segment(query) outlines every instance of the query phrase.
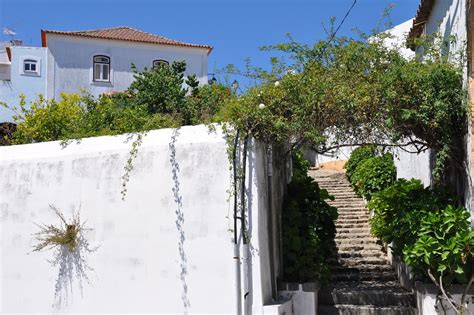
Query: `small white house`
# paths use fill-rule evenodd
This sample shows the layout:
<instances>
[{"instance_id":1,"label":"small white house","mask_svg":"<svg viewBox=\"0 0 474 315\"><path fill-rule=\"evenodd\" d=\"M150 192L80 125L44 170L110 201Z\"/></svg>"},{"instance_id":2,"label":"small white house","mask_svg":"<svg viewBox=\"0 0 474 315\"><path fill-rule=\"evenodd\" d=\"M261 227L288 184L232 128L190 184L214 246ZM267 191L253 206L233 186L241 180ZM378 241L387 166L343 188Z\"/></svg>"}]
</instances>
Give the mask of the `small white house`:
<instances>
[{"instance_id":1,"label":"small white house","mask_svg":"<svg viewBox=\"0 0 474 315\"><path fill-rule=\"evenodd\" d=\"M116 27L112 28L84 31L61 31L41 30L42 47L27 47L19 45L3 45L0 54L0 101L7 103L9 106L18 105L20 95L25 95L28 102L34 100L40 94L49 99L58 98L62 92L75 92L84 91L96 96L106 92L125 90L133 80L132 63L139 69L150 68L161 63L170 64L174 61L185 61L187 65L186 75L195 74L202 85L207 83L207 58L213 47L206 45L200 45L181 42L127 27ZM13 113L9 109L0 108L0 121L10 121Z\"/></svg>"}]
</instances>

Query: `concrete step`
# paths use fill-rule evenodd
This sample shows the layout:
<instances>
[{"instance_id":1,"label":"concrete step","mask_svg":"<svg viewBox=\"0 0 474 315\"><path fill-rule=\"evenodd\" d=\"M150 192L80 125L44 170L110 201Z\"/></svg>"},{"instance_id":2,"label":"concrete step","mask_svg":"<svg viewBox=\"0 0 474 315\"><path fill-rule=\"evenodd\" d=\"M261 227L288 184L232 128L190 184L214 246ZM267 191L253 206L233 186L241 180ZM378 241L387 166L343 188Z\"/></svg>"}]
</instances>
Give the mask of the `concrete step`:
<instances>
[{"instance_id":1,"label":"concrete step","mask_svg":"<svg viewBox=\"0 0 474 315\"><path fill-rule=\"evenodd\" d=\"M394 306L384 307L368 305L318 305L318 313L326 315L416 315L417 313L415 307L403 306Z\"/></svg>"}]
</instances>

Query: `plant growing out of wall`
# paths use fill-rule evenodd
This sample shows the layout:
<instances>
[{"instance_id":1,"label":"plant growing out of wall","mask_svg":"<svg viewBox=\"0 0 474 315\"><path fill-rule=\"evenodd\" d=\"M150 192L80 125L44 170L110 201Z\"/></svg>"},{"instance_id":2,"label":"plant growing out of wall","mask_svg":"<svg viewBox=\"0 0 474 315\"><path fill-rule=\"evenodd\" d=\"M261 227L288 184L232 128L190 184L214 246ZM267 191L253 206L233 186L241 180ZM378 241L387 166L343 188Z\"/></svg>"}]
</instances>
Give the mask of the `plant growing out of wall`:
<instances>
[{"instance_id":1,"label":"plant growing out of wall","mask_svg":"<svg viewBox=\"0 0 474 315\"><path fill-rule=\"evenodd\" d=\"M97 248L91 248L88 241L85 238L84 231L91 230L85 227L85 222L81 222L80 215L80 211L74 212L71 219L67 220L61 210L53 205L50 205L60 222L59 224L37 224L40 229L37 233L33 234L37 244L33 246L33 251L37 252L45 250L54 250L53 259L47 261L53 265L58 267L58 275L56 280L53 307L58 310L67 305L69 296L73 294L73 284L76 280L82 296L83 282L90 282L87 272L94 270L88 264L86 260L87 255L97 250Z\"/></svg>"}]
</instances>

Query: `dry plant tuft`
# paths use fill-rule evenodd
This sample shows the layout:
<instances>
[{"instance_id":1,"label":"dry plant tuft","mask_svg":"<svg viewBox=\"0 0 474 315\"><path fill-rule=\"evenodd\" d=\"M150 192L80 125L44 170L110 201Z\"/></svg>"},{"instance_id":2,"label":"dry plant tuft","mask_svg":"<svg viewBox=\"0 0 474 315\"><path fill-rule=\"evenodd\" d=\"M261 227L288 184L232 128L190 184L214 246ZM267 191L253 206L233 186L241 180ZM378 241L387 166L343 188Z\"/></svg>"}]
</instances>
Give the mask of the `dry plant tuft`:
<instances>
[{"instance_id":1,"label":"dry plant tuft","mask_svg":"<svg viewBox=\"0 0 474 315\"><path fill-rule=\"evenodd\" d=\"M33 251L40 251L44 249L49 249L56 246L66 246L70 252L75 252L77 245L77 240L80 233L84 226L85 225L80 223L79 211L74 214L71 223L67 222L62 212L52 204L50 207L56 214L63 224L60 228L54 225L37 224L41 230L34 235L39 242L34 248Z\"/></svg>"},{"instance_id":2,"label":"dry plant tuft","mask_svg":"<svg viewBox=\"0 0 474 315\"><path fill-rule=\"evenodd\" d=\"M86 260L87 255L95 251L99 248L90 248L89 244L85 237L83 232L91 229L85 228L85 222L81 223L80 216L80 209L76 212L74 212L70 221L66 220L64 214L57 208L53 205L49 206L55 213L61 222L61 225L55 225L37 224L41 231L33 234L38 242L38 244L32 247L35 252L54 249L53 258L47 261L53 266L58 268L58 276L56 281L53 307L58 310L67 305L70 297L73 293L73 283L76 282L74 286L79 288L82 296L83 282L90 282L87 273L94 270L88 264Z\"/></svg>"}]
</instances>

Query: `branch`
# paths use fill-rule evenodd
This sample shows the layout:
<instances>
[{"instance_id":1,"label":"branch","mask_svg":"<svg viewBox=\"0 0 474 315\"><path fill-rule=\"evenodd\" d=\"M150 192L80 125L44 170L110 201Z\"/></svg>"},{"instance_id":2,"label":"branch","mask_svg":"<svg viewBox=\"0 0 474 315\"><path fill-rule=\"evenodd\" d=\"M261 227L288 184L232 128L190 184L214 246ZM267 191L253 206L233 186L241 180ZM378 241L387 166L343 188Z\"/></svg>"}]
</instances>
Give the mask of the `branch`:
<instances>
[{"instance_id":1,"label":"branch","mask_svg":"<svg viewBox=\"0 0 474 315\"><path fill-rule=\"evenodd\" d=\"M346 147L356 146L373 145L384 147L397 147L401 149L406 152L413 154L418 154L425 151L429 148L427 143L417 140L410 141L412 142L401 144L382 143L372 142L350 143L341 144L330 146L331 147L326 147L322 150L314 147L312 148L319 154L323 154L330 151L335 150ZM416 145L416 144L420 145L415 152L404 148L412 145Z\"/></svg>"},{"instance_id":2,"label":"branch","mask_svg":"<svg viewBox=\"0 0 474 315\"><path fill-rule=\"evenodd\" d=\"M468 294L469 290L474 282L474 273L473 273L463 293L461 300L461 307L464 307L465 303L465 299L467 294ZM468 310L468 311L470 314L472 313ZM466 309L467 311L467 308Z\"/></svg>"},{"instance_id":3,"label":"branch","mask_svg":"<svg viewBox=\"0 0 474 315\"><path fill-rule=\"evenodd\" d=\"M430 278L435 285L439 288L442 293L444 297L457 314L461 314L460 313L452 301L447 295L443 287L442 280L442 275L440 275L439 280L439 284L436 279L433 275L430 268L429 270L428 268L427 272Z\"/></svg>"}]
</instances>

